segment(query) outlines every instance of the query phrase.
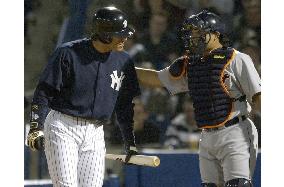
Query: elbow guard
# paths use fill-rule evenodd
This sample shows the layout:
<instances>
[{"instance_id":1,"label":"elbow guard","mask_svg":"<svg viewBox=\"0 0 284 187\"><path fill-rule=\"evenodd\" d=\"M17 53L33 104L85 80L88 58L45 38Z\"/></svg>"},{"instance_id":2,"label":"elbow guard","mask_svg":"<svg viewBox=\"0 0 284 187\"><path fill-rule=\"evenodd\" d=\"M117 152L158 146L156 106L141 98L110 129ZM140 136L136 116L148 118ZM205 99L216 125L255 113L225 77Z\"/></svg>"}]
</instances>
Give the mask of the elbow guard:
<instances>
[{"instance_id":1,"label":"elbow guard","mask_svg":"<svg viewBox=\"0 0 284 187\"><path fill-rule=\"evenodd\" d=\"M177 78L181 76L185 73L186 70L187 58L186 56L181 56L183 57L180 57L175 60L174 61L170 66L169 69L170 74L175 78Z\"/></svg>"}]
</instances>

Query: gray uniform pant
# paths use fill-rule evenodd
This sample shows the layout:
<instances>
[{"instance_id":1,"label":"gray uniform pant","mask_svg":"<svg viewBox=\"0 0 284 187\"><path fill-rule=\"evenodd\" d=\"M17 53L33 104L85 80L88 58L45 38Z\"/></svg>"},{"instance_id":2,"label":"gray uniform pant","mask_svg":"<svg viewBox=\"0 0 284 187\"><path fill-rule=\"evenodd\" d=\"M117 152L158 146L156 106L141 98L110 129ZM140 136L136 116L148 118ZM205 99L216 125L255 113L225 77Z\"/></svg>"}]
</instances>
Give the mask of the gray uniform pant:
<instances>
[{"instance_id":1,"label":"gray uniform pant","mask_svg":"<svg viewBox=\"0 0 284 187\"><path fill-rule=\"evenodd\" d=\"M235 178L243 178L250 179L252 178L257 156L258 143L258 136L256 128L252 121L249 118L237 124L229 127L225 127L219 130L213 131L209 131L203 130L201 134L200 142L199 147L199 154L200 170L202 182L207 183L214 183L219 186L223 186L225 182Z\"/></svg>"}]
</instances>

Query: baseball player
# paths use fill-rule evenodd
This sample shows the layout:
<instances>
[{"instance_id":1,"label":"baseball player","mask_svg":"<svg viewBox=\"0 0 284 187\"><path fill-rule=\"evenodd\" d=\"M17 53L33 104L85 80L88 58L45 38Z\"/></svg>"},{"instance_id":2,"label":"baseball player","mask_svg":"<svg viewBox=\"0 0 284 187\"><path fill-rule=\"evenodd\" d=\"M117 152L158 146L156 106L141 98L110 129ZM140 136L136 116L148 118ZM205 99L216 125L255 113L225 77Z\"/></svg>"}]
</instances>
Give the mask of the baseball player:
<instances>
[{"instance_id":1,"label":"baseball player","mask_svg":"<svg viewBox=\"0 0 284 187\"><path fill-rule=\"evenodd\" d=\"M86 38L66 43L56 49L41 76L34 95L31 110L31 128L28 135L28 144L32 150L39 150L45 147L45 152L48 164L48 169L54 186L59 187L65 186L72 187L82 186L83 187L101 187L103 183L105 164L105 146L103 126L107 120L111 118L113 111L115 111L125 145L127 156L126 161L128 162L132 154L137 154L133 132L133 98L141 93L140 91L134 65L128 54L123 51L124 42L135 32L128 26L126 16L122 11L114 7L105 7L96 11L93 18L93 24L94 28L91 38Z\"/></svg>"},{"instance_id":2,"label":"baseball player","mask_svg":"<svg viewBox=\"0 0 284 187\"><path fill-rule=\"evenodd\" d=\"M258 136L257 131L253 123L248 116L251 110L251 106L260 111L260 99L261 87L260 78L256 70L250 57L228 46L228 38L226 34L224 25L221 21L220 17L213 13L207 11L203 11L198 14L186 18L181 29L185 47L188 54L177 59L168 67L160 71L146 69L140 68L136 68L139 81L145 85L157 87L166 87L171 94L176 94L182 92L188 92L193 101L195 119L199 128L202 129L199 147L199 152L200 170L203 187L252 187L251 181L256 160L257 152L257 142Z\"/></svg>"}]
</instances>

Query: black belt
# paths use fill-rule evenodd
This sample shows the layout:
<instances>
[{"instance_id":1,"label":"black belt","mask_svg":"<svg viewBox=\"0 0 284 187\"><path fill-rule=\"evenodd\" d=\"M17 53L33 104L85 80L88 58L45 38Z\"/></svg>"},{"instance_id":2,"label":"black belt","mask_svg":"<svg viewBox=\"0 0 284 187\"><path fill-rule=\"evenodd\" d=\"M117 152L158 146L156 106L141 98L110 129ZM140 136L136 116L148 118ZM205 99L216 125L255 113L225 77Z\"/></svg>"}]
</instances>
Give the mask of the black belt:
<instances>
[{"instance_id":1,"label":"black belt","mask_svg":"<svg viewBox=\"0 0 284 187\"><path fill-rule=\"evenodd\" d=\"M247 116L243 115L242 116L238 117L240 116L237 116L230 120L226 122L223 126L219 127L209 128L203 129L206 131L216 131L224 128L225 127L229 127L238 123L239 121L240 123L240 118L242 122L243 121L247 119Z\"/></svg>"},{"instance_id":2,"label":"black belt","mask_svg":"<svg viewBox=\"0 0 284 187\"><path fill-rule=\"evenodd\" d=\"M103 120L99 120L92 118L94 119L80 117L74 116L60 112L61 111L54 111L56 112L62 115L63 115L68 118L78 122L83 122L83 123L87 122L91 123L96 124L99 126L103 124L104 123L100 123L98 122L103 122Z\"/></svg>"}]
</instances>

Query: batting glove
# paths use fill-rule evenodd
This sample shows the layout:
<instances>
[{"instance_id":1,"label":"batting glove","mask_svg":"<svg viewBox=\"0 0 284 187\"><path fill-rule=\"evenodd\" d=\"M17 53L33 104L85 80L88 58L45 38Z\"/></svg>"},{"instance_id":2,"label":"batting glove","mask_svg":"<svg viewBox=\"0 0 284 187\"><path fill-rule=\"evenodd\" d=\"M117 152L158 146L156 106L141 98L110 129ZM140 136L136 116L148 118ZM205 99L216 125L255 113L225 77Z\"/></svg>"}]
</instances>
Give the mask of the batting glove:
<instances>
[{"instance_id":1,"label":"batting glove","mask_svg":"<svg viewBox=\"0 0 284 187\"><path fill-rule=\"evenodd\" d=\"M126 156L125 160L125 164L129 164L128 163L132 155L137 155L138 154L138 150L137 150L136 146L125 145Z\"/></svg>"},{"instance_id":2,"label":"batting glove","mask_svg":"<svg viewBox=\"0 0 284 187\"><path fill-rule=\"evenodd\" d=\"M43 150L44 148L44 136L43 132L40 127L39 129L39 124L36 122L31 122L30 128L27 139L27 143L30 148L34 151L39 150Z\"/></svg>"}]
</instances>

